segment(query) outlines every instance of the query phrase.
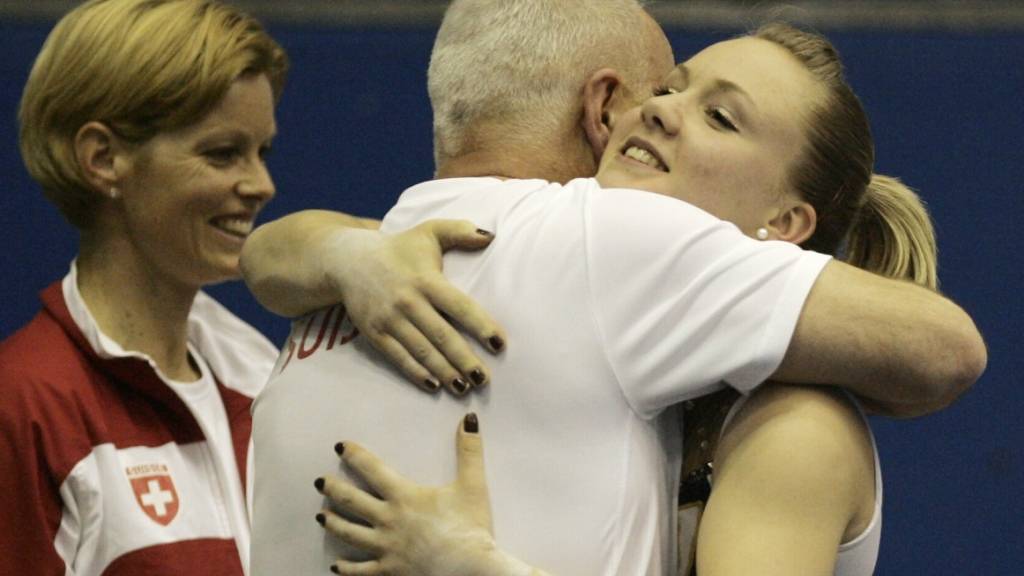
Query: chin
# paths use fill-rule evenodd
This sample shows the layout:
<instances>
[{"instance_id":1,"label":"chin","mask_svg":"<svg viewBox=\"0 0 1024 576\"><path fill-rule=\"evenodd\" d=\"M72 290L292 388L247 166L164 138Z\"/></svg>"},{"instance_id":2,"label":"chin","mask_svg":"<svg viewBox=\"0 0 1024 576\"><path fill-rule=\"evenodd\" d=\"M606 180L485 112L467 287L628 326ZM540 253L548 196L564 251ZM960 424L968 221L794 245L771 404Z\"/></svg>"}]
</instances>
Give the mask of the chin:
<instances>
[{"instance_id":1,"label":"chin","mask_svg":"<svg viewBox=\"0 0 1024 576\"><path fill-rule=\"evenodd\" d=\"M240 262L237 256L230 261L210 262L205 263L204 268L200 275L198 284L200 288L219 284L226 282L238 280L242 277L238 262Z\"/></svg>"},{"instance_id":2,"label":"chin","mask_svg":"<svg viewBox=\"0 0 1024 576\"><path fill-rule=\"evenodd\" d=\"M605 188L633 188L634 186L629 186L630 180L626 175L621 174L614 170L608 169L599 171L595 178L601 186Z\"/></svg>"}]
</instances>

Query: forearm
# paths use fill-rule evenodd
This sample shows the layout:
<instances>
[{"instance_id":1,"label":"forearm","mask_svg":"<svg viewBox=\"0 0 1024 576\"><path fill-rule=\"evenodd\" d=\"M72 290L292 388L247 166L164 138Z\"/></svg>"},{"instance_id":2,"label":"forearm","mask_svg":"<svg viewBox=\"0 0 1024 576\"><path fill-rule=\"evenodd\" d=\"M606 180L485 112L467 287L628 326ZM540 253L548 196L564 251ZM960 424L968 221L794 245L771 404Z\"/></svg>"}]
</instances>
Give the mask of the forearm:
<instances>
[{"instance_id":1,"label":"forearm","mask_svg":"<svg viewBox=\"0 0 1024 576\"><path fill-rule=\"evenodd\" d=\"M379 228L379 221L361 218L338 212L318 210L308 210L294 213L263 225L256 229L247 240L243 248L240 265L246 283L259 302L274 313L291 317L335 303L340 300L338 287L327 270L326 262L339 251L353 231Z\"/></svg>"},{"instance_id":2,"label":"forearm","mask_svg":"<svg viewBox=\"0 0 1024 576\"><path fill-rule=\"evenodd\" d=\"M812 289L784 360L773 378L792 383L819 383L844 387L867 400L876 411L903 416L923 414L946 406L974 383L983 371L987 360L985 346L972 320L960 307L935 292L909 282L887 279L834 261L827 266Z\"/></svg>"},{"instance_id":3,"label":"forearm","mask_svg":"<svg viewBox=\"0 0 1024 576\"><path fill-rule=\"evenodd\" d=\"M859 395L857 397L863 409L869 414L898 419L909 419L927 415L938 411L947 407L956 398L936 400L931 402L923 400L904 402L889 401L881 402Z\"/></svg>"}]
</instances>

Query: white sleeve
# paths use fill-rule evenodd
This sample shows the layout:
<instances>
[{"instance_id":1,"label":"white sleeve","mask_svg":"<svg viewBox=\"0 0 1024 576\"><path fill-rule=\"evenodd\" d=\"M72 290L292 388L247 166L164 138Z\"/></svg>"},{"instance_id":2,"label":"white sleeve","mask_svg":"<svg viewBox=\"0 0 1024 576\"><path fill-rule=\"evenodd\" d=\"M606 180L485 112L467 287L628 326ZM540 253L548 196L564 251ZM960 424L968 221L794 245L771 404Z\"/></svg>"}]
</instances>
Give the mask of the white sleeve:
<instances>
[{"instance_id":1,"label":"white sleeve","mask_svg":"<svg viewBox=\"0 0 1024 576\"><path fill-rule=\"evenodd\" d=\"M652 417L669 405L706 393L724 382L746 393L768 378L780 365L811 287L830 256L802 250L791 243L751 240L734 226L682 201L645 192L605 189L589 195L585 210L586 258L594 316L611 365L632 408L643 417Z\"/></svg>"},{"instance_id":2,"label":"white sleeve","mask_svg":"<svg viewBox=\"0 0 1024 576\"><path fill-rule=\"evenodd\" d=\"M65 576L74 576L78 551L83 539L82 522L83 520L80 513L73 484L78 483L75 474L77 466L61 486L59 490L62 503L62 510L61 521L54 539L54 547L59 557L63 560L65 568Z\"/></svg>"}]
</instances>

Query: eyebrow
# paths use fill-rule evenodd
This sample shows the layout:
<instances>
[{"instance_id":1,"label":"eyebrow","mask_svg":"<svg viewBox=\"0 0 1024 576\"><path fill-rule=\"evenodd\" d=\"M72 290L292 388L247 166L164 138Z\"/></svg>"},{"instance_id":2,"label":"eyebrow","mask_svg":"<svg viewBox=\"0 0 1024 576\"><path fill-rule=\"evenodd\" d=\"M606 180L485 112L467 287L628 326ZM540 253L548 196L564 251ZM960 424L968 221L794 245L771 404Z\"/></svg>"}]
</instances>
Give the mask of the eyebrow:
<instances>
[{"instance_id":1,"label":"eyebrow","mask_svg":"<svg viewBox=\"0 0 1024 576\"><path fill-rule=\"evenodd\" d=\"M224 139L234 142L249 142L254 140L252 134L246 130L233 126L218 126L209 128L199 139L199 143L207 143ZM277 136L276 124L273 131L263 140L257 139L260 144L271 141Z\"/></svg>"}]
</instances>

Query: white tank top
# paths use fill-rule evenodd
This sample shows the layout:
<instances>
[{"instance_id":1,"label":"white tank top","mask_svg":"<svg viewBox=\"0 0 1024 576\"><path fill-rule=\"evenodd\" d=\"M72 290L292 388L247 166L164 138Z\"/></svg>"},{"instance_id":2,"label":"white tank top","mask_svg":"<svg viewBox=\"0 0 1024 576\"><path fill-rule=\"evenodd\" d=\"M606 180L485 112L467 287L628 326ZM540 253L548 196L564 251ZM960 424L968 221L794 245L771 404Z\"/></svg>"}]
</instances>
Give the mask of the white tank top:
<instances>
[{"instance_id":1,"label":"white tank top","mask_svg":"<svg viewBox=\"0 0 1024 576\"><path fill-rule=\"evenodd\" d=\"M877 446L869 426L866 427L871 440L874 457L875 483L875 505L871 521L861 534L839 546L834 576L871 576L874 572L879 550L882 524L882 514L883 488ZM680 557L679 576L689 576L690 567L685 557L686 550L693 550L701 511L690 502L680 507L677 526ZM741 395L729 410L722 426L723 433L734 416L745 402L747 397ZM851 396L847 395L856 408L867 426L866 417L860 404Z\"/></svg>"}]
</instances>

